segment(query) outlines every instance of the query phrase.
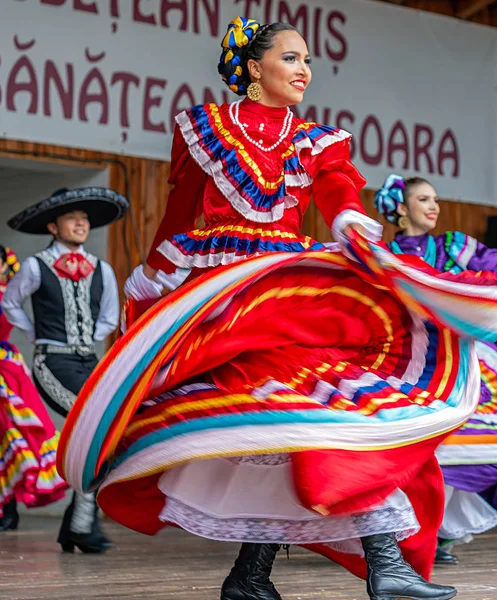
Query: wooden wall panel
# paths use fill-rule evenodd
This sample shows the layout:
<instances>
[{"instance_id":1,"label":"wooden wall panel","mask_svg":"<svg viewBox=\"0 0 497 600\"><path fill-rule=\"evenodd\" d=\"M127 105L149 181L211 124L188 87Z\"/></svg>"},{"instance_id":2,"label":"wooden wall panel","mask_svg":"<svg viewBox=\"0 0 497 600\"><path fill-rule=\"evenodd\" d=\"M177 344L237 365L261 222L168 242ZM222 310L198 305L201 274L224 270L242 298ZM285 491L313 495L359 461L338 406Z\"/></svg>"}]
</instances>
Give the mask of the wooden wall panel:
<instances>
[{"instance_id":1,"label":"wooden wall panel","mask_svg":"<svg viewBox=\"0 0 497 600\"><path fill-rule=\"evenodd\" d=\"M83 166L109 168L109 186L131 199L131 210L125 219L111 226L109 234L109 244L107 258L115 270L120 290L131 269L141 262L152 242L156 230L164 212L167 200L169 164L161 161L96 152L89 150L70 148L38 143L0 139L0 155L21 158Z\"/></svg>"},{"instance_id":2,"label":"wooden wall panel","mask_svg":"<svg viewBox=\"0 0 497 600\"><path fill-rule=\"evenodd\" d=\"M133 212L128 215L126 219L113 225L110 233L108 255L109 260L114 267L121 287L132 269L143 261L152 243L155 233L164 213L167 200L168 191L169 163L153 160L148 160L136 158L124 158L127 168L128 185L126 185L124 170L117 167L111 167L109 186L126 195L127 188Z\"/></svg>"}]
</instances>

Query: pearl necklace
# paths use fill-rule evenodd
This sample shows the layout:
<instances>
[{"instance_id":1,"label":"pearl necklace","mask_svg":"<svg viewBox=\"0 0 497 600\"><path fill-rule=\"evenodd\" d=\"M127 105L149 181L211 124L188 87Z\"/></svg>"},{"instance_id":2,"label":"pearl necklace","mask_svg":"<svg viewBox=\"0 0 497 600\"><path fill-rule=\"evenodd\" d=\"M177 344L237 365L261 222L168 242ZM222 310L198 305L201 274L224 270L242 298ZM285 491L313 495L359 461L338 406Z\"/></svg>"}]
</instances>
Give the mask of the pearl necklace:
<instances>
[{"instance_id":1,"label":"pearl necklace","mask_svg":"<svg viewBox=\"0 0 497 600\"><path fill-rule=\"evenodd\" d=\"M264 152L270 152L277 148L280 144L288 135L291 128L293 117L292 111L287 106L287 113L284 119L281 131L277 141L269 147L263 146L261 142L257 141L250 137L246 130L244 125L240 122L239 115L239 107L242 100L240 100L229 105L229 112L232 122L239 127L244 137L250 142Z\"/></svg>"}]
</instances>

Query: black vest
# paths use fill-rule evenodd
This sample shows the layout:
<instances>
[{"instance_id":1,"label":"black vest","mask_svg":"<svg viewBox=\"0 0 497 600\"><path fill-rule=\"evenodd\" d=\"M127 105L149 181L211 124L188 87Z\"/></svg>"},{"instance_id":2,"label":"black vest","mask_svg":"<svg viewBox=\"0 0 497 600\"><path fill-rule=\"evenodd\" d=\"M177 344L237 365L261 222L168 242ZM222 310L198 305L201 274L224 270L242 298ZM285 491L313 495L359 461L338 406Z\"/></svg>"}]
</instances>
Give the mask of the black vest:
<instances>
[{"instance_id":1,"label":"black vest","mask_svg":"<svg viewBox=\"0 0 497 600\"><path fill-rule=\"evenodd\" d=\"M49 250L45 250L34 256L39 263L41 274L41 286L32 296L32 302L36 339L48 339L75 346L89 346L94 344L94 335L96 322L99 314L101 298L103 293L103 278L100 260L89 254L85 257L96 268L91 274L78 282L74 282L70 279L59 277L53 266L56 259Z\"/></svg>"}]
</instances>

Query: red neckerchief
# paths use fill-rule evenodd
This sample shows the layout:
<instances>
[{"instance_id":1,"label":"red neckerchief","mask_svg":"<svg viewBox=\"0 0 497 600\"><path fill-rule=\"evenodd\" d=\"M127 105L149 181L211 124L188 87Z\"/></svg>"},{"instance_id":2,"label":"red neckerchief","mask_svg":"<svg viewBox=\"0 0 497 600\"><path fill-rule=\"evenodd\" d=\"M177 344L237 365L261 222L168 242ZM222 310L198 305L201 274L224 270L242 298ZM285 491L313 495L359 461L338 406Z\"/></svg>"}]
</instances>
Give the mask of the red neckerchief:
<instances>
[{"instance_id":1,"label":"red neckerchief","mask_svg":"<svg viewBox=\"0 0 497 600\"><path fill-rule=\"evenodd\" d=\"M81 253L73 252L67 253L60 256L54 264L54 268L61 278L68 278L76 282L78 282L86 277L96 269Z\"/></svg>"}]
</instances>

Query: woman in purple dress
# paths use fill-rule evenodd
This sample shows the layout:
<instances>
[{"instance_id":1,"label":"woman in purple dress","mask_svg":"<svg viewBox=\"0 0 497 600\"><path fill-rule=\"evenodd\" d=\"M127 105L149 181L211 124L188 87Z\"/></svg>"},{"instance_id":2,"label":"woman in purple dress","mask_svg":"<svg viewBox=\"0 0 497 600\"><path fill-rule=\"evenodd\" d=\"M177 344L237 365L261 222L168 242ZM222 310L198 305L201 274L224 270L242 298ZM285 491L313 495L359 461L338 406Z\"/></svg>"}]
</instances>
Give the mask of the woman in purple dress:
<instances>
[{"instance_id":1,"label":"woman in purple dress","mask_svg":"<svg viewBox=\"0 0 497 600\"><path fill-rule=\"evenodd\" d=\"M454 539L468 541L472 534L480 533L497 525L497 346L486 343L476 342L481 371L481 396L478 409L460 431L439 448L437 455L443 470L446 487L446 510L440 534L443 546L447 548ZM497 274L497 249L488 248L477 240L460 232L449 232L436 236L430 234L437 224L440 208L436 191L427 180L417 177L407 179L391 174L375 197L375 208L390 222L401 228L389 246L394 253L418 256L436 270L457 275L465 271L490 272ZM457 562L457 558L439 547L436 562L448 564Z\"/></svg>"}]
</instances>

